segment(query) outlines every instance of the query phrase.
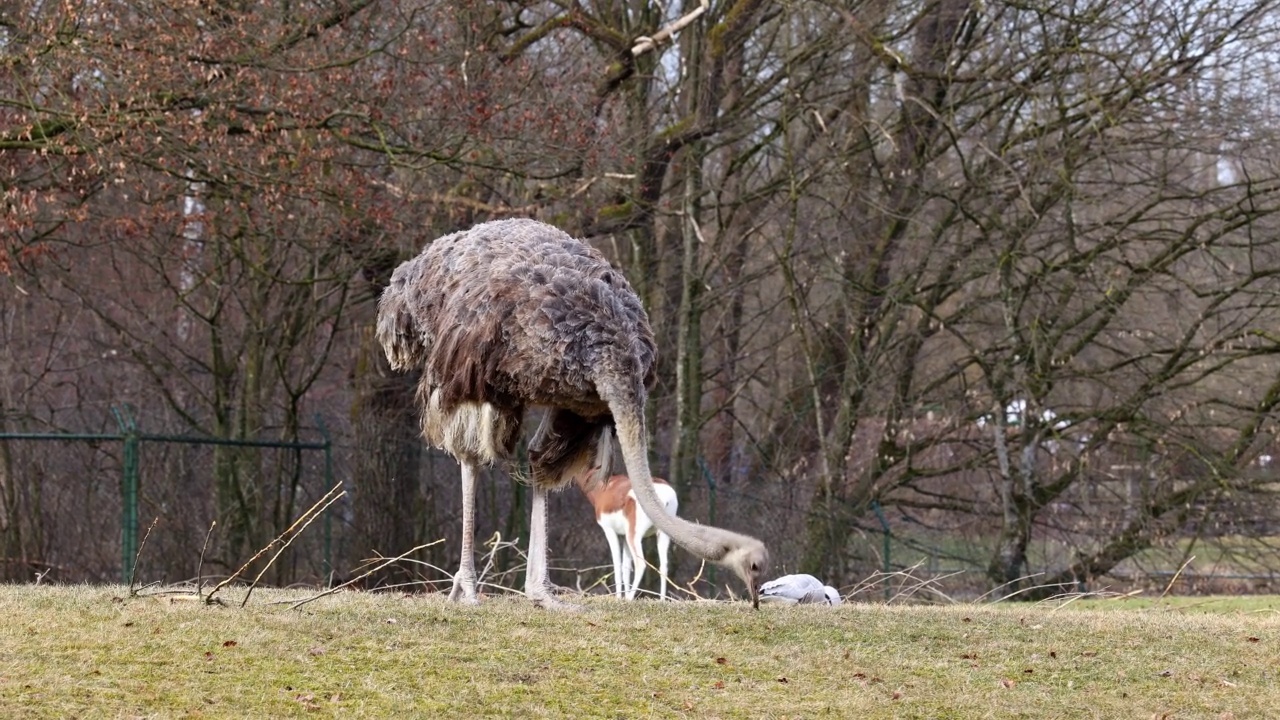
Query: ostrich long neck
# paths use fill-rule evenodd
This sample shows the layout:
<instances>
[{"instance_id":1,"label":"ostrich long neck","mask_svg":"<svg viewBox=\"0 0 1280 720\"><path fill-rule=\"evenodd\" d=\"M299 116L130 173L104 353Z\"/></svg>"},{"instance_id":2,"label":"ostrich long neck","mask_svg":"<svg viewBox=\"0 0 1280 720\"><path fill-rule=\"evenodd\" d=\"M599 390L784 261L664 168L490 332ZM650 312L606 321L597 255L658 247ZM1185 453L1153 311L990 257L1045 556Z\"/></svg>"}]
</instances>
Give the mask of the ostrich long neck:
<instances>
[{"instance_id":1,"label":"ostrich long neck","mask_svg":"<svg viewBox=\"0 0 1280 720\"><path fill-rule=\"evenodd\" d=\"M700 558L718 563L734 545L735 534L715 527L695 524L669 514L656 494L647 458L647 448L642 407L625 407L623 403L610 403L627 473L640 506L658 529L670 536L677 544Z\"/></svg>"}]
</instances>

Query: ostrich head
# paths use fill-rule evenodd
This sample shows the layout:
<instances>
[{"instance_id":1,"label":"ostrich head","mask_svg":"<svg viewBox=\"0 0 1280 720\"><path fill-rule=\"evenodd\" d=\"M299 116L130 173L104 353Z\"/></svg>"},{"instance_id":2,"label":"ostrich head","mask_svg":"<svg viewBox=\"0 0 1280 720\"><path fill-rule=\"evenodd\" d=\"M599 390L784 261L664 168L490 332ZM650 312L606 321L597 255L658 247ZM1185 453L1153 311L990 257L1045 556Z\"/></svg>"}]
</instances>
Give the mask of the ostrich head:
<instances>
[{"instance_id":1,"label":"ostrich head","mask_svg":"<svg viewBox=\"0 0 1280 720\"><path fill-rule=\"evenodd\" d=\"M746 585L754 608L759 608L759 591L761 583L769 569L769 553L764 544L757 539L735 533L733 538L734 542L725 546L725 554L717 562L735 573Z\"/></svg>"}]
</instances>

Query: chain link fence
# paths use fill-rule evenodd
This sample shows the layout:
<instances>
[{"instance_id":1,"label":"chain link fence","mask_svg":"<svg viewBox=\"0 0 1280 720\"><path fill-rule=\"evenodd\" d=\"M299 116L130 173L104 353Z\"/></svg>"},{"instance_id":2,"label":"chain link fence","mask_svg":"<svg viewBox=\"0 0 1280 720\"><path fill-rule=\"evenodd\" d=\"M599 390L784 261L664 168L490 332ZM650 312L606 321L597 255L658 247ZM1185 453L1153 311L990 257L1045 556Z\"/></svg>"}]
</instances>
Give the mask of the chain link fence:
<instances>
[{"instance_id":1,"label":"chain link fence","mask_svg":"<svg viewBox=\"0 0 1280 720\"><path fill-rule=\"evenodd\" d=\"M198 576L226 575L281 532L334 485L333 443L322 422L317 421L318 440L309 442L238 439L147 433L140 428L128 406L111 408L117 432L83 433L0 432L0 539L3 561L0 576L9 581L28 581L45 577L67 582L148 581L178 582ZM319 532L304 533L271 567L273 583L324 582L335 568L332 512L321 517Z\"/></svg>"},{"instance_id":2,"label":"chain link fence","mask_svg":"<svg viewBox=\"0 0 1280 720\"><path fill-rule=\"evenodd\" d=\"M21 582L173 582L230 575L343 479L348 496L328 510L271 565L263 583L320 585L354 576L367 558L395 556L418 545L444 539L364 584L372 588L405 584L440 589L456 566L460 526L457 463L411 437L395 441L373 435L374 450L350 439L337 445L318 419L305 441L233 439L146 432L128 407L111 409L111 431L84 433L0 432L0 579ZM859 595L863 600L887 600L923 581L949 598L977 597L990 590L985 568L992 554L992 527L977 518L912 512L874 503L848 538L849 578L881 578ZM1186 591L1266 591L1280 582L1280 550L1270 533L1206 532L1195 539L1181 532L1080 590L1100 590L1147 586ZM760 535L780 559L801 557L813 508L813 487L803 481L718 483L703 462L684 491L680 514L686 518ZM585 499L574 489L552 495L550 536L556 582L590 588L609 577L608 552ZM519 587L528 517L528 493L502 468L487 469L477 497L477 542L495 538L510 546L495 554L495 570ZM1056 525L1043 527L1027 550L1030 581L1050 567L1062 564L1078 542L1079 523L1094 527L1105 513L1092 506L1078 518L1067 502ZM710 597L737 588L735 580L675 549L672 576L679 585L697 580L697 594ZM776 574L800 570L782 560ZM403 460L374 464L380 454ZM656 585L656 573L647 573L646 582Z\"/></svg>"}]
</instances>

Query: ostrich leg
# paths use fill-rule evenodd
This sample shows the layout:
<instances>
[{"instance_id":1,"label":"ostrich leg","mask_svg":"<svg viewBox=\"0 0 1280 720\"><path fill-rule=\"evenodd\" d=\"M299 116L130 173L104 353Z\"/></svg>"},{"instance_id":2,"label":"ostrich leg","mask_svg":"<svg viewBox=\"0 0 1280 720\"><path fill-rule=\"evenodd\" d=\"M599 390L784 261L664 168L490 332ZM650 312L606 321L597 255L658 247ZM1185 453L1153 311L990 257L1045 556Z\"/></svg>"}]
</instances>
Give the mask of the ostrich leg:
<instances>
[{"instance_id":1,"label":"ostrich leg","mask_svg":"<svg viewBox=\"0 0 1280 720\"><path fill-rule=\"evenodd\" d=\"M578 610L579 606L566 603L557 599L553 596L548 578L547 558L548 554L547 529L547 498L549 491L535 483L532 490L532 506L525 593L537 605L544 608L569 611Z\"/></svg>"},{"instance_id":2,"label":"ostrich leg","mask_svg":"<svg viewBox=\"0 0 1280 720\"><path fill-rule=\"evenodd\" d=\"M466 461L461 462L463 521L461 545L462 549L461 559L458 571L455 575L449 599L469 604L478 604L477 589L477 578L474 565L474 526L475 492L478 469L474 463Z\"/></svg>"}]
</instances>

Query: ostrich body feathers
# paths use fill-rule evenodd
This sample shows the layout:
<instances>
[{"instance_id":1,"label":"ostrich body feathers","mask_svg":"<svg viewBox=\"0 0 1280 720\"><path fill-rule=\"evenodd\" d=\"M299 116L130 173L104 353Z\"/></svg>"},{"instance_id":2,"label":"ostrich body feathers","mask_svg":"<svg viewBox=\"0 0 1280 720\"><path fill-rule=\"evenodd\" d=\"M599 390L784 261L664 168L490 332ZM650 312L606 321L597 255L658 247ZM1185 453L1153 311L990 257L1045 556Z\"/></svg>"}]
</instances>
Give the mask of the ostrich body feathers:
<instances>
[{"instance_id":1,"label":"ostrich body feathers","mask_svg":"<svg viewBox=\"0 0 1280 720\"><path fill-rule=\"evenodd\" d=\"M524 219L489 222L434 240L419 256L398 266L380 302L376 335L394 369L422 368L419 391L424 437L460 459L487 464L508 457L517 441L526 406L551 407L531 451L535 481L563 483L563 471L591 466L601 432L612 422L609 408L597 388L620 378L643 378L644 387L633 389L641 398L653 380L656 348L647 316L628 281L594 248L549 225Z\"/></svg>"}]
</instances>

